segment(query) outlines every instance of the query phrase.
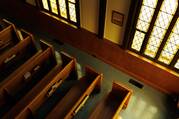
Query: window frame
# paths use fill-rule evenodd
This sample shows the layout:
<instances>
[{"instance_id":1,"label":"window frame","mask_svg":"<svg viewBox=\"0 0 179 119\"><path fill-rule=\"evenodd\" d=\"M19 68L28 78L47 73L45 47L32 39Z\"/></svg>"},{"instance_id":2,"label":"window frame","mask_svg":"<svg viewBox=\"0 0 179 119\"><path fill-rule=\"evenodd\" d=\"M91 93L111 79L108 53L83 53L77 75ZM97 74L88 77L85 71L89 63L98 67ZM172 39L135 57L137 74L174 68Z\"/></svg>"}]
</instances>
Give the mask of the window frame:
<instances>
[{"instance_id":1,"label":"window frame","mask_svg":"<svg viewBox=\"0 0 179 119\"><path fill-rule=\"evenodd\" d=\"M127 22L128 26L126 26L125 35L122 47L125 49L127 49L133 52L150 60L166 67L173 70L173 71L178 72L179 72L179 69L175 68L175 63L176 65L178 58L179 60L179 49L173 58L169 65L168 65L163 62L159 61L159 57L161 53L164 48L167 41L177 20L179 17L179 3L177 9L175 13L165 34L160 45L158 50L157 51L156 56L153 58L145 54L144 53L147 46L148 41L154 26L156 20L159 12L162 5L163 0L158 0L157 5L154 12L153 16L148 29L146 33L144 31L144 35L145 34L144 40L141 47L140 51L138 51L132 48L131 47L134 37L136 31L138 31L143 32L137 29L137 23L139 16L143 1L144 0L136 0L136 2L131 2L130 11L129 9L129 14L130 18L128 18ZM130 12L131 10L131 14ZM129 26L130 25L132 26ZM128 27L130 28L127 28Z\"/></svg>"},{"instance_id":2,"label":"window frame","mask_svg":"<svg viewBox=\"0 0 179 119\"><path fill-rule=\"evenodd\" d=\"M59 0L56 0L56 2L58 14L53 13L52 10L50 3L50 0L47 0L48 4L49 10L46 10L43 6L42 0L36 0L37 4L40 9L41 10L45 12L50 14L51 15L55 16L69 23L78 27L79 29L80 27L80 11L79 0L75 0L75 3L70 2L72 1L65 0L66 4L66 6L67 18L62 17L60 14ZM70 19L69 8L68 3L71 3L75 5L76 18L76 22L75 22L71 20Z\"/></svg>"}]
</instances>

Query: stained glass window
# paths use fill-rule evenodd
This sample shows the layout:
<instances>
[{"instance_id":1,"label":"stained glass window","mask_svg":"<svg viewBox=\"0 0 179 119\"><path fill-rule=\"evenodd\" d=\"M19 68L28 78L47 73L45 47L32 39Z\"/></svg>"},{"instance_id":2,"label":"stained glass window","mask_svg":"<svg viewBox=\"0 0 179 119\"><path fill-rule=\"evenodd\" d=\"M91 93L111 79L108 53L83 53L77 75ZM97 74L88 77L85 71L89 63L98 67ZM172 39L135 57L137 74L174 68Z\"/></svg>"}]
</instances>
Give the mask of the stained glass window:
<instances>
[{"instance_id":1,"label":"stained glass window","mask_svg":"<svg viewBox=\"0 0 179 119\"><path fill-rule=\"evenodd\" d=\"M62 17L67 18L67 14L66 5L66 1L64 0L59 0L60 14Z\"/></svg>"},{"instance_id":2,"label":"stained glass window","mask_svg":"<svg viewBox=\"0 0 179 119\"><path fill-rule=\"evenodd\" d=\"M51 8L53 13L58 14L57 6L56 1L57 0L50 0L50 2Z\"/></svg>"},{"instance_id":3,"label":"stained glass window","mask_svg":"<svg viewBox=\"0 0 179 119\"><path fill-rule=\"evenodd\" d=\"M43 8L47 10L49 10L49 8L47 0L42 0Z\"/></svg>"},{"instance_id":4,"label":"stained glass window","mask_svg":"<svg viewBox=\"0 0 179 119\"><path fill-rule=\"evenodd\" d=\"M53 15L57 16L58 17L63 18L63 20L67 20L66 21L71 23L75 25L79 25L78 21L79 22L78 20L77 22L77 13L75 12L79 12L77 5L80 4L75 0L42 0L42 4L43 8L44 9L48 10L49 13L54 13Z\"/></svg>"},{"instance_id":5,"label":"stained glass window","mask_svg":"<svg viewBox=\"0 0 179 119\"><path fill-rule=\"evenodd\" d=\"M173 17L173 15L176 11L178 5L177 4L178 1L176 0L164 0L163 4L162 5L156 20L155 25L153 29L147 45L147 47L145 51L145 54L153 58L155 57L158 50L160 46L166 32L170 24ZM156 47L154 48L150 49L152 48L150 47ZM174 3L175 1L175 5Z\"/></svg>"},{"instance_id":6,"label":"stained glass window","mask_svg":"<svg viewBox=\"0 0 179 119\"><path fill-rule=\"evenodd\" d=\"M133 41L131 48L136 49L134 50L140 51L140 49L142 45L143 40L145 36L145 34L136 30Z\"/></svg>"},{"instance_id":7,"label":"stained glass window","mask_svg":"<svg viewBox=\"0 0 179 119\"><path fill-rule=\"evenodd\" d=\"M140 32L140 34L139 31L148 32L147 31L148 29L153 15L155 10L155 8L157 4L157 1L159 0L144 0L141 8L137 24L136 29L139 30L138 32L137 30L134 36L134 39L132 43L131 48L136 49L134 50L140 51L141 47L145 37L145 34Z\"/></svg>"},{"instance_id":8,"label":"stained glass window","mask_svg":"<svg viewBox=\"0 0 179 119\"><path fill-rule=\"evenodd\" d=\"M174 31L173 29L168 39L162 52L159 58L159 62L160 61L166 64L170 64L170 63L178 50L179 50L179 34L175 34L178 33L175 31L179 31L177 29L179 28L177 28L179 25L179 21L178 19L174 27Z\"/></svg>"},{"instance_id":9,"label":"stained glass window","mask_svg":"<svg viewBox=\"0 0 179 119\"><path fill-rule=\"evenodd\" d=\"M75 4L69 3L69 9L70 19L74 22L76 22L76 17Z\"/></svg>"},{"instance_id":10,"label":"stained glass window","mask_svg":"<svg viewBox=\"0 0 179 119\"><path fill-rule=\"evenodd\" d=\"M177 63L173 60L175 56L179 49L179 19L177 15L176 11L178 7L178 0L165 0L161 1L155 0L143 0L143 1L137 21L136 27L134 35L134 38L132 39L130 48L133 49L140 54L141 54L147 57L151 57L152 59L156 59L153 61L158 61L164 64L168 65L173 68L174 67L179 67L179 61L178 59ZM157 7L160 9L157 9L158 14L156 14L156 17L153 17L157 5L158 5L162 5ZM175 22L171 25L172 20L177 22ZM154 23L152 25L151 22L153 19ZM149 27L152 28L149 32ZM144 38L146 42L144 44ZM161 4L156 3L161 2ZM148 35L146 38L146 34ZM143 47L142 49L140 48ZM160 52L159 50L160 47Z\"/></svg>"}]
</instances>

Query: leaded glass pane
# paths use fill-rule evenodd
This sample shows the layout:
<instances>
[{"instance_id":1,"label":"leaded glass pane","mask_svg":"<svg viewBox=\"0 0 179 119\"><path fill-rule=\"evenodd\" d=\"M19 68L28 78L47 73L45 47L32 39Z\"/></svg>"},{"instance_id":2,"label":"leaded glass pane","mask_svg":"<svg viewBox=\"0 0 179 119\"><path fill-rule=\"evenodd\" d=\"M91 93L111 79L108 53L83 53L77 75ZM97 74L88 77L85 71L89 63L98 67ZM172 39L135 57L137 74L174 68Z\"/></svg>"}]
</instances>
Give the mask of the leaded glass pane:
<instances>
[{"instance_id":1,"label":"leaded glass pane","mask_svg":"<svg viewBox=\"0 0 179 119\"><path fill-rule=\"evenodd\" d=\"M50 0L51 9L53 13L58 14L57 6L56 1L57 0Z\"/></svg>"},{"instance_id":2,"label":"leaded glass pane","mask_svg":"<svg viewBox=\"0 0 179 119\"><path fill-rule=\"evenodd\" d=\"M176 23L172 31L173 33L174 31L174 33L179 35L179 18L178 18Z\"/></svg>"},{"instance_id":3,"label":"leaded glass pane","mask_svg":"<svg viewBox=\"0 0 179 119\"><path fill-rule=\"evenodd\" d=\"M156 7L157 3L158 0L144 0L143 3L143 4L141 8L137 24L136 28L141 31L147 32L150 25L150 23L152 19L154 12L154 8ZM145 34L141 32L137 31L136 30L132 45L131 44L131 48L136 49L134 50L140 51L141 47L145 37Z\"/></svg>"},{"instance_id":4,"label":"leaded glass pane","mask_svg":"<svg viewBox=\"0 0 179 119\"><path fill-rule=\"evenodd\" d=\"M159 47L160 46L166 32L166 31L168 28L170 24L173 17L171 14L165 13L168 12L175 12L176 10L177 2L175 5L171 6L170 7L174 7L172 8L170 8L170 11L169 10L169 5L168 7L169 2L174 2L172 1L174 0L170 1L166 1L168 0L164 1L162 5L161 10L162 10L164 11L160 11L158 15L156 20L155 25L152 31L151 36L149 39L148 44L147 42L147 47L144 53L145 54L153 58L155 57ZM158 44L155 45L156 47L155 51L151 52L148 52L152 50L149 49L152 44L153 46L153 44L155 41L156 40L152 37L156 37ZM170 3L172 4L174 3Z\"/></svg>"},{"instance_id":5,"label":"leaded glass pane","mask_svg":"<svg viewBox=\"0 0 179 119\"><path fill-rule=\"evenodd\" d=\"M161 11L165 12L169 14L174 15L176 11L178 4L178 0L164 0L162 6L161 7Z\"/></svg>"},{"instance_id":6,"label":"leaded glass pane","mask_svg":"<svg viewBox=\"0 0 179 119\"><path fill-rule=\"evenodd\" d=\"M154 27L148 42L147 45L146 49L144 53L145 54L153 58L153 56L154 58L156 54L161 43L164 36L164 33L167 32L163 29L158 27ZM150 47L156 47L154 48L150 49L152 48Z\"/></svg>"},{"instance_id":7,"label":"leaded glass pane","mask_svg":"<svg viewBox=\"0 0 179 119\"><path fill-rule=\"evenodd\" d=\"M154 11L154 9L143 5L141 9L141 11L139 15L139 19L137 23L137 28L142 31L147 32L148 28L149 28L149 24L151 21Z\"/></svg>"},{"instance_id":8,"label":"leaded glass pane","mask_svg":"<svg viewBox=\"0 0 179 119\"><path fill-rule=\"evenodd\" d=\"M147 45L145 52L145 54L151 57L155 57L156 54L159 47L159 44L161 44L161 40L158 38L154 37L150 37L150 39L148 43L149 44L151 45Z\"/></svg>"},{"instance_id":9,"label":"leaded glass pane","mask_svg":"<svg viewBox=\"0 0 179 119\"><path fill-rule=\"evenodd\" d=\"M47 0L42 0L43 8L47 10L49 10L49 8Z\"/></svg>"},{"instance_id":10,"label":"leaded glass pane","mask_svg":"<svg viewBox=\"0 0 179 119\"><path fill-rule=\"evenodd\" d=\"M59 0L60 14L62 17L67 18L66 4L66 1L64 0Z\"/></svg>"},{"instance_id":11,"label":"leaded glass pane","mask_svg":"<svg viewBox=\"0 0 179 119\"><path fill-rule=\"evenodd\" d=\"M168 29L168 27L173 17L172 15L162 12L159 12L159 13L156 20L155 25L156 26L160 27L164 29Z\"/></svg>"},{"instance_id":12,"label":"leaded glass pane","mask_svg":"<svg viewBox=\"0 0 179 119\"><path fill-rule=\"evenodd\" d=\"M154 11L154 9L149 7L143 6L142 5L141 11L139 15L139 19L145 21L146 22L150 22L152 18Z\"/></svg>"},{"instance_id":13,"label":"leaded glass pane","mask_svg":"<svg viewBox=\"0 0 179 119\"><path fill-rule=\"evenodd\" d=\"M75 4L69 3L69 11L70 19L71 21L76 22L76 13Z\"/></svg>"},{"instance_id":14,"label":"leaded glass pane","mask_svg":"<svg viewBox=\"0 0 179 119\"><path fill-rule=\"evenodd\" d=\"M152 8L155 8L157 4L158 0L143 0L143 4Z\"/></svg>"},{"instance_id":15,"label":"leaded glass pane","mask_svg":"<svg viewBox=\"0 0 179 119\"><path fill-rule=\"evenodd\" d=\"M139 51L140 51L142 45L145 35L145 34L136 30L133 41L131 47L131 48L136 50Z\"/></svg>"},{"instance_id":16,"label":"leaded glass pane","mask_svg":"<svg viewBox=\"0 0 179 119\"><path fill-rule=\"evenodd\" d=\"M142 31L148 32L147 31L149 27L149 23L145 22L141 20L138 20L136 28Z\"/></svg>"},{"instance_id":17,"label":"leaded glass pane","mask_svg":"<svg viewBox=\"0 0 179 119\"><path fill-rule=\"evenodd\" d=\"M151 36L158 38L161 40L162 40L166 32L166 30L159 27L154 26L153 30L152 31ZM150 39L149 38L149 40L150 40Z\"/></svg>"},{"instance_id":18,"label":"leaded glass pane","mask_svg":"<svg viewBox=\"0 0 179 119\"><path fill-rule=\"evenodd\" d=\"M174 67L178 69L179 69L179 60L178 58L177 62Z\"/></svg>"},{"instance_id":19,"label":"leaded glass pane","mask_svg":"<svg viewBox=\"0 0 179 119\"><path fill-rule=\"evenodd\" d=\"M170 64L170 63L172 60L174 56L179 49L179 35L173 32L172 31L168 39L162 52L161 53L160 58L159 56L159 61L164 62L166 64ZM177 27L178 23L176 23L174 27L175 29Z\"/></svg>"},{"instance_id":20,"label":"leaded glass pane","mask_svg":"<svg viewBox=\"0 0 179 119\"><path fill-rule=\"evenodd\" d=\"M73 3L75 3L75 0L67 0Z\"/></svg>"}]
</instances>

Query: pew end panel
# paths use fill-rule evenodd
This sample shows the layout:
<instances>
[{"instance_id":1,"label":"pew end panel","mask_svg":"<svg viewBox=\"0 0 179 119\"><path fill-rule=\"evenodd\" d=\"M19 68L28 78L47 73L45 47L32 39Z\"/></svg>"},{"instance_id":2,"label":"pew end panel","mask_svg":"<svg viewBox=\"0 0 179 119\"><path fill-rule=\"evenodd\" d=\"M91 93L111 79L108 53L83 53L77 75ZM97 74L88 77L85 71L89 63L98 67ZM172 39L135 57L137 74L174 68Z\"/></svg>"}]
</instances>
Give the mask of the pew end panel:
<instances>
[{"instance_id":1,"label":"pew end panel","mask_svg":"<svg viewBox=\"0 0 179 119\"><path fill-rule=\"evenodd\" d=\"M125 109L127 108L130 98L132 95L133 91L129 88L119 83L115 82L114 81L112 86L112 90L111 94L113 92L114 95L119 95L120 94L123 98L124 96L124 102L125 102L122 108Z\"/></svg>"},{"instance_id":2,"label":"pew end panel","mask_svg":"<svg viewBox=\"0 0 179 119\"><path fill-rule=\"evenodd\" d=\"M18 33L18 30L16 28L14 24L4 19L1 21L5 23L3 24L7 24L8 26L4 28L4 29L0 31L0 54L3 54L1 53L12 47L19 42L20 42L21 38L20 40L20 37Z\"/></svg>"},{"instance_id":3,"label":"pew end panel","mask_svg":"<svg viewBox=\"0 0 179 119\"><path fill-rule=\"evenodd\" d=\"M44 50L48 48L50 48L52 53L52 57L50 59L52 60L50 60L53 64L57 64L57 61L55 55L55 51L52 45L42 40L40 40L40 45L42 50Z\"/></svg>"},{"instance_id":4,"label":"pew end panel","mask_svg":"<svg viewBox=\"0 0 179 119\"><path fill-rule=\"evenodd\" d=\"M14 35L15 35L17 39L15 39L18 43L20 40L24 40L20 38L18 31L15 25L11 22L5 19L2 20L7 24L11 25L13 29L14 33Z\"/></svg>"},{"instance_id":5,"label":"pew end panel","mask_svg":"<svg viewBox=\"0 0 179 119\"><path fill-rule=\"evenodd\" d=\"M73 61L74 65L73 63L74 66L72 72L71 72L69 77L73 77L74 78L69 78L69 80L77 80L78 79L77 66L77 62L75 58L66 53L62 51L61 50L60 54L62 62L62 67L65 67L68 63L69 65L69 63L72 59Z\"/></svg>"},{"instance_id":6,"label":"pew end panel","mask_svg":"<svg viewBox=\"0 0 179 119\"><path fill-rule=\"evenodd\" d=\"M115 111L113 117L113 119L117 119L119 117L120 113L120 112L122 109L126 109L130 98L132 94L132 90L125 86L119 83L113 82L112 87L112 91L109 93L107 101L108 100L110 104L110 101L117 102L115 103L116 105L116 109L113 111Z\"/></svg>"},{"instance_id":7,"label":"pew end panel","mask_svg":"<svg viewBox=\"0 0 179 119\"><path fill-rule=\"evenodd\" d=\"M96 79L94 78L97 77L97 82L93 91L93 93L99 93L101 89L101 86L103 78L103 74L100 74L94 70L94 69L89 66L86 66L85 69L85 75L87 78L88 79L90 80L88 81L92 80Z\"/></svg>"},{"instance_id":8,"label":"pew end panel","mask_svg":"<svg viewBox=\"0 0 179 119\"><path fill-rule=\"evenodd\" d=\"M20 39L22 40L29 36L32 37L33 41L35 41L33 34L32 34L24 29L20 29L17 31L20 31L20 34L22 38ZM35 42L34 43L35 45Z\"/></svg>"},{"instance_id":9,"label":"pew end panel","mask_svg":"<svg viewBox=\"0 0 179 119\"><path fill-rule=\"evenodd\" d=\"M28 37L31 37L33 40L31 41L35 44L34 40L33 37L33 35L29 33L22 29L21 30L17 30L16 31L15 26L11 25L5 29L1 32L0 33L0 55L1 55L5 52L9 50L19 43L20 42Z\"/></svg>"}]
</instances>

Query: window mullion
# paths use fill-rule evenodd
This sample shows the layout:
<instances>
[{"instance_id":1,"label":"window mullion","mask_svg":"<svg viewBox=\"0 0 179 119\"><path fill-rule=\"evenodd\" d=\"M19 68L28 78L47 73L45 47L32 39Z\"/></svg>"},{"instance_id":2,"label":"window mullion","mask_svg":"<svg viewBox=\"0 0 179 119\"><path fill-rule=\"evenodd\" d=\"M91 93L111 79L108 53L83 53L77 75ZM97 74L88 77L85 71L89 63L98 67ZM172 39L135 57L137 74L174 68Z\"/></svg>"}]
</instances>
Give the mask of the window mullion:
<instances>
[{"instance_id":1,"label":"window mullion","mask_svg":"<svg viewBox=\"0 0 179 119\"><path fill-rule=\"evenodd\" d=\"M52 12L51 3L50 5L50 0L47 0L49 8L49 11Z\"/></svg>"},{"instance_id":2,"label":"window mullion","mask_svg":"<svg viewBox=\"0 0 179 119\"><path fill-rule=\"evenodd\" d=\"M58 12L58 16L60 16L61 18L60 11L59 2L60 1L56 0L56 3Z\"/></svg>"},{"instance_id":3,"label":"window mullion","mask_svg":"<svg viewBox=\"0 0 179 119\"><path fill-rule=\"evenodd\" d=\"M68 0L64 0L66 1L66 6L67 16L67 20L70 21L71 21L70 18L69 9Z\"/></svg>"},{"instance_id":4,"label":"window mullion","mask_svg":"<svg viewBox=\"0 0 179 119\"><path fill-rule=\"evenodd\" d=\"M169 66L174 67L175 64L179 58L179 50L178 50L174 57Z\"/></svg>"},{"instance_id":5,"label":"window mullion","mask_svg":"<svg viewBox=\"0 0 179 119\"><path fill-rule=\"evenodd\" d=\"M75 6L76 10L76 16L77 22L77 26L80 27L80 5L79 0L76 0Z\"/></svg>"},{"instance_id":6,"label":"window mullion","mask_svg":"<svg viewBox=\"0 0 179 119\"><path fill-rule=\"evenodd\" d=\"M134 26L132 27L131 28L131 36L130 34L129 39L133 39L135 34L137 23L138 19L134 19L137 18L138 18L140 13L140 8L141 10L143 0L137 0L138 4L137 4L134 9L135 12L133 13L135 14L134 17L136 17L131 20L133 20L131 24ZM132 48L130 47L132 44L133 40L130 40L128 45L126 46L129 47L132 51ZM134 28L135 28L135 29L134 30Z\"/></svg>"},{"instance_id":7,"label":"window mullion","mask_svg":"<svg viewBox=\"0 0 179 119\"><path fill-rule=\"evenodd\" d=\"M159 57L167 41L174 26L177 21L178 18L179 6L176 11L175 15L174 15L169 27L164 37L164 39L163 39L161 44L156 55L154 59L157 60L158 60Z\"/></svg>"},{"instance_id":8,"label":"window mullion","mask_svg":"<svg viewBox=\"0 0 179 119\"><path fill-rule=\"evenodd\" d=\"M152 31L156 20L161 7L163 0L159 0L156 7L154 14L149 27L148 32L147 32L142 45L140 52L142 54L144 54L144 52L146 48L148 41Z\"/></svg>"}]
</instances>

